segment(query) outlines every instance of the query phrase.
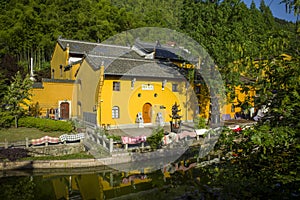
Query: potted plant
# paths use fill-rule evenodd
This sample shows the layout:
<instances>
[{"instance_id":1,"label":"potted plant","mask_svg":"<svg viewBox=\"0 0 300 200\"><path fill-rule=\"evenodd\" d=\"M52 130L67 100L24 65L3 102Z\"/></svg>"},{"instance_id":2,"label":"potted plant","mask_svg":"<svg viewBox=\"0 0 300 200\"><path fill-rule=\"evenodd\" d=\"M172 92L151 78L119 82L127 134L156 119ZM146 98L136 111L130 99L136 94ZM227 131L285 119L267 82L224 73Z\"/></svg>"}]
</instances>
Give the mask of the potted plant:
<instances>
[{"instance_id":1,"label":"potted plant","mask_svg":"<svg viewBox=\"0 0 300 200\"><path fill-rule=\"evenodd\" d=\"M169 116L173 119L170 121L171 131L172 132L178 133L180 129L181 125L181 117L183 117L178 114L181 110L179 108L179 104L178 106L176 102L175 103L172 107L172 115Z\"/></svg>"}]
</instances>

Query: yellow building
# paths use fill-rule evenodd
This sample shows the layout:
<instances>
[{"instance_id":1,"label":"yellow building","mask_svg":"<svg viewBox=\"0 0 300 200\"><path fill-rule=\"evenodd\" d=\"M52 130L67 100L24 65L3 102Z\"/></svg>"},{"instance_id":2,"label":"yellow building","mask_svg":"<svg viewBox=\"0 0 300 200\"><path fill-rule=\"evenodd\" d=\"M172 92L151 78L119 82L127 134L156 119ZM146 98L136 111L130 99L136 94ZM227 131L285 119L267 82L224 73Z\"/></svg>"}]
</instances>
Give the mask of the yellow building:
<instances>
[{"instance_id":1,"label":"yellow building","mask_svg":"<svg viewBox=\"0 0 300 200\"><path fill-rule=\"evenodd\" d=\"M189 84L182 72L183 68L190 70L194 65L187 64L167 47L159 46L152 44L137 42L132 46L123 46L95 43L58 38L51 60L51 79L43 79L41 83L34 83L32 103L38 102L42 110L42 115L53 118L66 119L76 118L99 126L118 127L135 127L142 124L144 125L169 124L172 107L175 103L179 105L181 120L191 122L200 114L207 118L209 111L210 96L204 86L200 84ZM227 103L220 109L221 117L228 116L223 119L234 118L234 113L241 111L236 107L238 99L244 102L246 95L236 88L237 98L233 101ZM254 97L254 91L249 95Z\"/></svg>"},{"instance_id":2,"label":"yellow building","mask_svg":"<svg viewBox=\"0 0 300 200\"><path fill-rule=\"evenodd\" d=\"M42 110L42 115L49 115L53 110L56 111L56 117L62 119L77 118L100 126L121 127L134 127L138 124L151 125L169 123L172 107L176 102L179 106L182 121L193 121L196 114L197 104L192 102L197 102L192 87L187 87L187 82L185 78L177 69L177 66L169 59L162 59L163 49L155 52L161 56L158 60L153 53L149 53L137 45L132 47L125 46L109 45L64 39L59 38L55 47L51 62L51 79L43 79L42 83L35 83L32 93L33 93L32 103L38 102ZM180 59L174 54L168 54L175 61Z\"/></svg>"}]
</instances>

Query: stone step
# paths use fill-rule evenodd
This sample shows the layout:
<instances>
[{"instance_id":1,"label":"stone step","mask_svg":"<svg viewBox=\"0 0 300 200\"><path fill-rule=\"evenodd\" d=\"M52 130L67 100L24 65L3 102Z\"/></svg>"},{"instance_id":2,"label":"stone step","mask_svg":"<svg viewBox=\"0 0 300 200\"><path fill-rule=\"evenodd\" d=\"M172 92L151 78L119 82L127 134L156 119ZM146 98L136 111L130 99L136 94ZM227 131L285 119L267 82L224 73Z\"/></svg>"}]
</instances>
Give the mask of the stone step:
<instances>
[{"instance_id":1,"label":"stone step","mask_svg":"<svg viewBox=\"0 0 300 200\"><path fill-rule=\"evenodd\" d=\"M110 154L108 150L101 145L100 145L96 143L91 140L87 139L84 139L83 142L84 145L90 154L94 156L96 158L101 158L105 157L110 156Z\"/></svg>"}]
</instances>

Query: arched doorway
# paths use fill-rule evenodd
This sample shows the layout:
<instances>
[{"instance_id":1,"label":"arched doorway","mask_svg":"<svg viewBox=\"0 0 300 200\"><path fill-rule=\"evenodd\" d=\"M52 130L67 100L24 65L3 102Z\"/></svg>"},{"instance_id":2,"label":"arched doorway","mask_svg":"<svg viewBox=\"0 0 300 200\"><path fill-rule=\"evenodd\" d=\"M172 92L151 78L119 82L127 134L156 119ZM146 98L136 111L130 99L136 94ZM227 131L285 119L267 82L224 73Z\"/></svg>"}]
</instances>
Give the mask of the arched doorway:
<instances>
[{"instance_id":1,"label":"arched doorway","mask_svg":"<svg viewBox=\"0 0 300 200\"><path fill-rule=\"evenodd\" d=\"M69 103L67 102L62 102L60 105L60 117L63 119L69 119Z\"/></svg>"},{"instance_id":2,"label":"arched doorway","mask_svg":"<svg viewBox=\"0 0 300 200\"><path fill-rule=\"evenodd\" d=\"M152 113L152 105L149 103L145 103L143 106L143 110L142 114L144 123L151 123Z\"/></svg>"}]
</instances>

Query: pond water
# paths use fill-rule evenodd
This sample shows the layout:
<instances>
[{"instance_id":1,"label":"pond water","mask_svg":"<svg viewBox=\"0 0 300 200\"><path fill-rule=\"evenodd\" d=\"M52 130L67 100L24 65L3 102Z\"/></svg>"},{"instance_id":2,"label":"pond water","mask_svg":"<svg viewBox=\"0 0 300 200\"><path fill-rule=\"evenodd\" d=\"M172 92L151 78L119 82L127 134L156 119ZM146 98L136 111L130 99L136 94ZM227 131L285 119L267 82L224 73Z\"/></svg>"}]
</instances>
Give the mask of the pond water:
<instances>
[{"instance_id":1,"label":"pond water","mask_svg":"<svg viewBox=\"0 0 300 200\"><path fill-rule=\"evenodd\" d=\"M155 171L147 171L147 168L141 169L132 169L129 171L118 171L108 167L104 167L89 169L63 169L59 170L55 169L43 170L19 171L10 171L2 172L0 180L0 199L140 199L199 199L203 194L201 190L202 186L206 184L208 177L201 173L201 168L196 167L197 163L193 155L185 155L176 161L164 166L160 169Z\"/></svg>"}]
</instances>

